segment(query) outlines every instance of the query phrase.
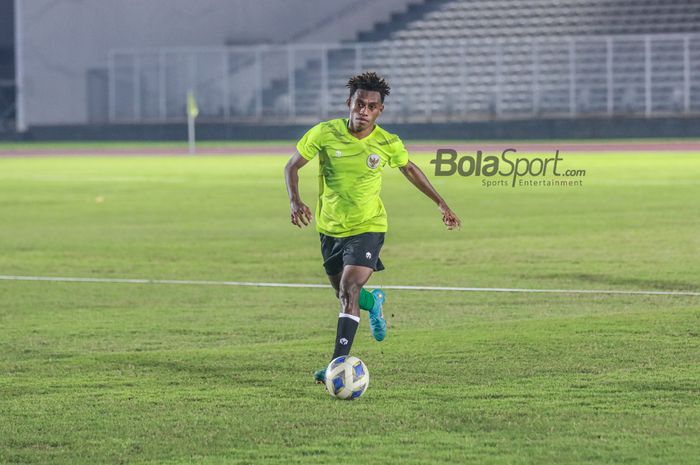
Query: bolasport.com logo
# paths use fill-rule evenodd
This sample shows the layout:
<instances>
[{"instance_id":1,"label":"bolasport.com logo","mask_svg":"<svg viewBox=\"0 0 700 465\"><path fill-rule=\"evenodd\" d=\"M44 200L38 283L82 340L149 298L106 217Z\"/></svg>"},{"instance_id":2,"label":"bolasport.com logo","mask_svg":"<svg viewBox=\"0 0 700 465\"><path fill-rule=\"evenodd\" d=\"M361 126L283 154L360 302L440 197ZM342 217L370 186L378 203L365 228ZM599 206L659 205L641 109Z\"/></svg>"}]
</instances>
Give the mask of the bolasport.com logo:
<instances>
[{"instance_id":1,"label":"bolasport.com logo","mask_svg":"<svg viewBox=\"0 0 700 465\"><path fill-rule=\"evenodd\" d=\"M482 177L481 181L482 187L579 187L583 185L583 179L586 175L586 169L565 168L564 160L557 149L552 157L528 156L517 156L517 150L513 148L508 148L502 151L500 156L492 155L486 155L479 149L475 155L468 155L458 156L456 150L445 148L437 150L435 159L429 162L435 165L435 176L451 176L457 174L464 177Z\"/></svg>"}]
</instances>

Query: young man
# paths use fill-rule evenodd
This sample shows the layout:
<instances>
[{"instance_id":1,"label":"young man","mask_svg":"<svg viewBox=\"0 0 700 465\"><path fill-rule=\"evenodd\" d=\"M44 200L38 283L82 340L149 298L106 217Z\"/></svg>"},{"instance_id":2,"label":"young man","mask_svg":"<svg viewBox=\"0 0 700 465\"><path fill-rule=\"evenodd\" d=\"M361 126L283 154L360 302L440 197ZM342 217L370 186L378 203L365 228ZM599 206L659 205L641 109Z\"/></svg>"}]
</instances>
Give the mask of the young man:
<instances>
[{"instance_id":1,"label":"young man","mask_svg":"<svg viewBox=\"0 0 700 465\"><path fill-rule=\"evenodd\" d=\"M382 311L385 296L383 291L376 289L370 293L363 288L374 271L382 271L384 267L379 257L387 226L387 214L379 196L381 188L381 172L386 164L393 168L399 168L407 179L438 205L444 223L448 229L459 228L461 222L417 166L408 160L408 154L401 140L374 124L384 109L383 103L390 90L386 81L373 72L367 72L350 79L347 85L349 92L347 104L350 111L348 119L336 119L320 123L308 131L297 144L297 153L291 157L284 170L291 211L291 223L301 228L311 222L312 215L308 206L301 201L298 189L298 170L314 157L319 156L319 197L316 209L316 229L320 233L321 249L325 270L341 304L334 350L332 359L349 354L360 319L360 308L369 312L371 333L378 342L386 337L386 323ZM324 382L325 367L313 373L316 382Z\"/></svg>"}]
</instances>

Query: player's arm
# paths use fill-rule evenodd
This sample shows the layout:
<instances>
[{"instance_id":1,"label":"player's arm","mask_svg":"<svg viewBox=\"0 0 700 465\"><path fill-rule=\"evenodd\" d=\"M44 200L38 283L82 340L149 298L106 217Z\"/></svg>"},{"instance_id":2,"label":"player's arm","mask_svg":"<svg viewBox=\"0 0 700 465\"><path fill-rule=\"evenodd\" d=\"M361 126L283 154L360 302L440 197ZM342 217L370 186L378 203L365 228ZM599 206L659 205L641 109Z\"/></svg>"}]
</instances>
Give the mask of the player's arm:
<instances>
[{"instance_id":1,"label":"player's arm","mask_svg":"<svg viewBox=\"0 0 700 465\"><path fill-rule=\"evenodd\" d=\"M312 214L308 206L301 201L298 188L299 179L298 174L299 169L309 162L297 152L289 160L285 167L285 178L287 190L289 196L291 213L291 223L301 228L303 225L307 225L311 222Z\"/></svg>"},{"instance_id":2,"label":"player's arm","mask_svg":"<svg viewBox=\"0 0 700 465\"><path fill-rule=\"evenodd\" d=\"M449 230L461 227L461 221L454 212L450 209L445 201L435 189L420 168L409 160L407 164L399 168L406 178L423 193L437 204L443 217L443 221Z\"/></svg>"}]
</instances>

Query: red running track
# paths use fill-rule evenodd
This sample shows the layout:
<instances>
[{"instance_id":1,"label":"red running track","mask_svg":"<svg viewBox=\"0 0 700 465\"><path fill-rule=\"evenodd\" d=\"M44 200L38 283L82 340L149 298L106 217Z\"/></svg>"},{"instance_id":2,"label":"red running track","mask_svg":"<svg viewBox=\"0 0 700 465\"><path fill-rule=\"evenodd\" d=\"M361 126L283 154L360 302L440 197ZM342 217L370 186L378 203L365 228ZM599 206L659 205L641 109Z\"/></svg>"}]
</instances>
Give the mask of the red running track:
<instances>
[{"instance_id":1,"label":"red running track","mask_svg":"<svg viewBox=\"0 0 700 465\"><path fill-rule=\"evenodd\" d=\"M621 141L599 142L528 142L506 141L498 143L494 142L445 142L441 144L407 143L408 152L426 152L433 153L439 148L453 149L460 153L474 153L478 150L491 153L499 153L508 148L515 149L519 152L553 153L556 149L563 153L580 152L614 152L673 151L696 152L700 155L700 140L690 140L686 141L641 141L627 142ZM40 148L0 149L0 157L53 156L158 156L188 155L187 146L167 148L158 147L148 148L120 148L116 147L98 148ZM198 155L290 155L294 153L294 144L290 142L289 147L277 146L235 147L202 147L197 149Z\"/></svg>"}]
</instances>

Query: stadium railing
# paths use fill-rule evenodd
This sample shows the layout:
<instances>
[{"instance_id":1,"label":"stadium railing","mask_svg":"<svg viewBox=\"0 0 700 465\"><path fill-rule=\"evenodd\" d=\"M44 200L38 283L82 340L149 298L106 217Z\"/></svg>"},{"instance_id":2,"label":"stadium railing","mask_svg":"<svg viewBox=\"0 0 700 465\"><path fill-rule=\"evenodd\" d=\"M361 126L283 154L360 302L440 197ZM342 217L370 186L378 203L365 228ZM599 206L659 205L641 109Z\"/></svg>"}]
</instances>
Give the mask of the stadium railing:
<instances>
[{"instance_id":1,"label":"stadium railing","mask_svg":"<svg viewBox=\"0 0 700 465\"><path fill-rule=\"evenodd\" d=\"M691 115L700 113L700 34L650 34L639 35L560 37L549 39L488 39L460 40L434 38L427 40L405 38L386 42L339 44L296 44L273 46L143 49L120 49L111 51L108 58L109 122L163 122L184 121L187 90L195 92L201 119L209 121L303 123L345 114L346 82L351 75L364 70L374 70L385 76L393 88L383 119L387 121L428 122L558 117L643 115L647 117L669 115Z\"/></svg>"}]
</instances>

